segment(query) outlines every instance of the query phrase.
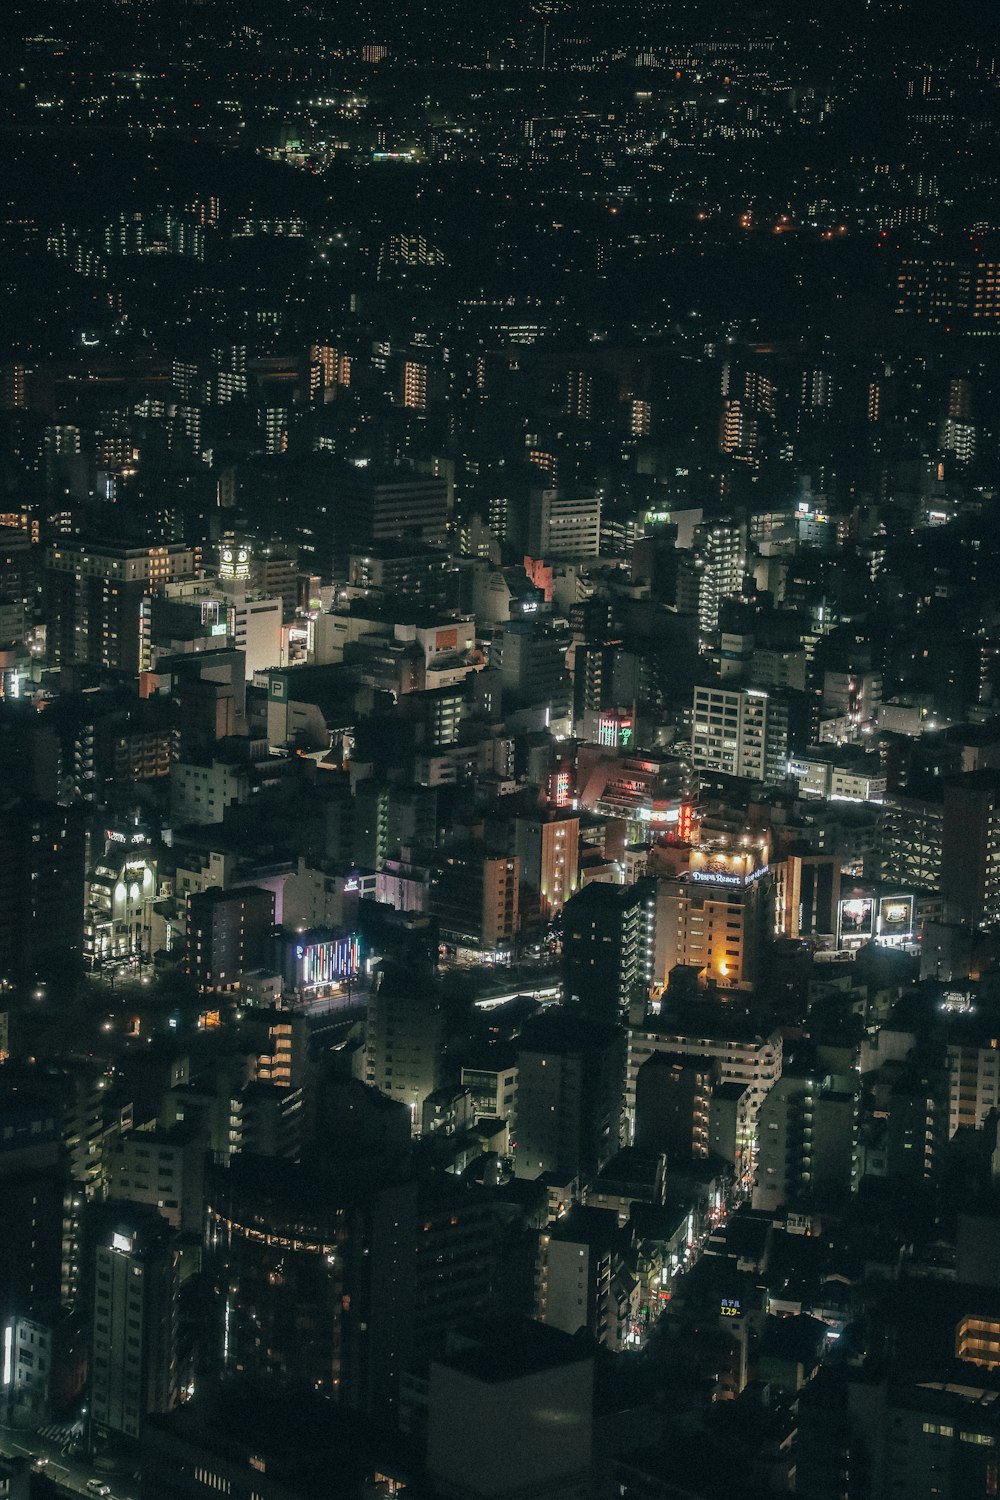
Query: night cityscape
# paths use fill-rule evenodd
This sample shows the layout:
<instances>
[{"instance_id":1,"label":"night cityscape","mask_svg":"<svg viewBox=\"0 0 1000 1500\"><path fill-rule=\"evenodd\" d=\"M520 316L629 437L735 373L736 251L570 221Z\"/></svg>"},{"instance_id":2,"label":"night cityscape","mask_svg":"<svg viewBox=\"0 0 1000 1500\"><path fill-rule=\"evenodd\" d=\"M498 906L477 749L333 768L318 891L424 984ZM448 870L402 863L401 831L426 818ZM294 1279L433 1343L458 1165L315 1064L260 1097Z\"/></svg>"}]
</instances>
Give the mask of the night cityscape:
<instances>
[{"instance_id":1,"label":"night cityscape","mask_svg":"<svg viewBox=\"0 0 1000 1500\"><path fill-rule=\"evenodd\" d=\"M376 0L5 0L0 27L0 1500L771 1500L994 1500L1000 1484L1000 11L987 0Z\"/></svg>"}]
</instances>

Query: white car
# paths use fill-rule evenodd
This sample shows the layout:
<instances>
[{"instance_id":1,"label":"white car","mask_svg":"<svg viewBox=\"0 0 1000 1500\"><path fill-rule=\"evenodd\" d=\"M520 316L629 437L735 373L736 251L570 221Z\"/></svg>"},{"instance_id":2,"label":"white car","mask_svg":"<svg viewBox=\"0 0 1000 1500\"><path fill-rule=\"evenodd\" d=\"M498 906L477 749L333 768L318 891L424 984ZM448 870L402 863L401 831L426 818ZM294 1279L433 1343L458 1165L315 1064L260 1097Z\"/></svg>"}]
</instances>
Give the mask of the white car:
<instances>
[{"instance_id":1,"label":"white car","mask_svg":"<svg viewBox=\"0 0 1000 1500\"><path fill-rule=\"evenodd\" d=\"M97 1478L87 1481L86 1488L89 1493L103 1497L109 1496L111 1492L110 1486Z\"/></svg>"}]
</instances>

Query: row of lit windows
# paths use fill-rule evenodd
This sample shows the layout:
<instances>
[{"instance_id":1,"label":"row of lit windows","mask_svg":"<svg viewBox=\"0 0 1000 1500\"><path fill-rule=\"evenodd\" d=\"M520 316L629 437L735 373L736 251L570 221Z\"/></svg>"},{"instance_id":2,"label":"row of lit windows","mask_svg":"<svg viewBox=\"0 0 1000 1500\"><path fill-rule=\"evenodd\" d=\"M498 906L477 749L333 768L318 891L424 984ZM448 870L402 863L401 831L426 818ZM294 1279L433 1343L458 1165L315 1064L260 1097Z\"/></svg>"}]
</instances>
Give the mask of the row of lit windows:
<instances>
[{"instance_id":1,"label":"row of lit windows","mask_svg":"<svg viewBox=\"0 0 1000 1500\"><path fill-rule=\"evenodd\" d=\"M194 1471L194 1475L197 1482L219 1493L228 1494L231 1488L230 1481L218 1475L212 1470L197 1466Z\"/></svg>"},{"instance_id":2,"label":"row of lit windows","mask_svg":"<svg viewBox=\"0 0 1000 1500\"><path fill-rule=\"evenodd\" d=\"M962 1430L959 1434L960 1441L972 1445L992 1447L996 1446L996 1438L985 1434ZM924 1435L951 1438L956 1434L953 1426L946 1424L924 1422L921 1427Z\"/></svg>"}]
</instances>

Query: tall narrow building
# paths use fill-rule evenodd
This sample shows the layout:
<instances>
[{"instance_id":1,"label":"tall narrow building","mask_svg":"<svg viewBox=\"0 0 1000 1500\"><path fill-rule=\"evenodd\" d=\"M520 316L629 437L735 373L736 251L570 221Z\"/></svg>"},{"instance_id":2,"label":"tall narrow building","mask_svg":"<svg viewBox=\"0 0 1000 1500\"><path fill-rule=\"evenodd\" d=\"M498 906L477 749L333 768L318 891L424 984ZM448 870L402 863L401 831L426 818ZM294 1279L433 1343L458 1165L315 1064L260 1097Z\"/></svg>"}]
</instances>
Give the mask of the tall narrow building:
<instances>
[{"instance_id":1,"label":"tall narrow building","mask_svg":"<svg viewBox=\"0 0 1000 1500\"><path fill-rule=\"evenodd\" d=\"M172 1410L178 1398L177 1335L179 1285L179 1252L172 1229L159 1215L123 1210L122 1220L106 1242L97 1247L93 1307L93 1349L91 1373L91 1423L95 1438L139 1439L146 1416Z\"/></svg>"},{"instance_id":2,"label":"tall narrow building","mask_svg":"<svg viewBox=\"0 0 1000 1500\"><path fill-rule=\"evenodd\" d=\"M677 587L677 608L683 612L696 615L700 637L706 641L718 632L722 603L726 598L739 593L743 585L746 562L746 531L742 523L730 517L705 522L696 528L693 548L681 557Z\"/></svg>"},{"instance_id":3,"label":"tall narrow building","mask_svg":"<svg viewBox=\"0 0 1000 1500\"><path fill-rule=\"evenodd\" d=\"M646 999L651 977L651 930L655 906L655 885L641 880L630 887L592 881L567 902L563 914L563 990L566 1001L578 1001L593 1020L616 1023L627 1020L631 1004Z\"/></svg>"},{"instance_id":4,"label":"tall narrow building","mask_svg":"<svg viewBox=\"0 0 1000 1500\"><path fill-rule=\"evenodd\" d=\"M71 971L81 962L83 942L85 840L84 820L77 809L28 799L0 800L0 981L26 985Z\"/></svg>"}]
</instances>

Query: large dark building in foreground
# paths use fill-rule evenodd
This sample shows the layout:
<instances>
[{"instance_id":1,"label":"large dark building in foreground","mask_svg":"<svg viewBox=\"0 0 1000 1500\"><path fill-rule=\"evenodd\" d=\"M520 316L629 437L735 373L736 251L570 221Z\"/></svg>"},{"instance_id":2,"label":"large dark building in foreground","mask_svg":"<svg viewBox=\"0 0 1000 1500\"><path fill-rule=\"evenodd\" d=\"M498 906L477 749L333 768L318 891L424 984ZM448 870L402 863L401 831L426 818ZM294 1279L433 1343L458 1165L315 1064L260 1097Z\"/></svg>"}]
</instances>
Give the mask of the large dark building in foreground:
<instances>
[{"instance_id":1,"label":"large dark building in foreground","mask_svg":"<svg viewBox=\"0 0 1000 1500\"><path fill-rule=\"evenodd\" d=\"M177 1331L180 1275L179 1252L173 1231L162 1217L124 1206L117 1226L96 1248L91 1375L91 1422L97 1437L139 1440L147 1415L171 1411L178 1400L178 1370Z\"/></svg>"},{"instance_id":2,"label":"large dark building in foreground","mask_svg":"<svg viewBox=\"0 0 1000 1500\"><path fill-rule=\"evenodd\" d=\"M517 1040L518 1080L518 1110L516 1162L517 1176L533 1178L545 1172L559 1173L564 1182L578 1176L589 1180L619 1148L626 1053L626 1032L613 1024L590 1021L585 1016L553 1009L527 1022Z\"/></svg>"},{"instance_id":3,"label":"large dark building in foreground","mask_svg":"<svg viewBox=\"0 0 1000 1500\"><path fill-rule=\"evenodd\" d=\"M402 1362L407 1352L412 1310L414 1267L415 1184L379 1179L366 1172L333 1175L243 1153L210 1177L207 1189L207 1251L220 1293L222 1370L228 1375L241 1376L266 1390L318 1393L356 1411L386 1418L395 1410Z\"/></svg>"}]
</instances>

